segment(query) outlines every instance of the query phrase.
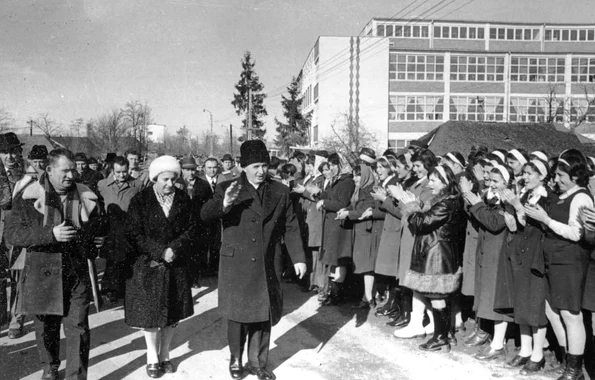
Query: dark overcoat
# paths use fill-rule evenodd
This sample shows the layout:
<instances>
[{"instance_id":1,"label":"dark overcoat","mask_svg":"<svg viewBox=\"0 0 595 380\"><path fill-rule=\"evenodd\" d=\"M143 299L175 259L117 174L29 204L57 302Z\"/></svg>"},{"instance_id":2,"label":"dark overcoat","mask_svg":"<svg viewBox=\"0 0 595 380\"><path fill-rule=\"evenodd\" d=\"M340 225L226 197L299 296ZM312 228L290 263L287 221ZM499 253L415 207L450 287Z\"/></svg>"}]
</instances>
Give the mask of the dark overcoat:
<instances>
[{"instance_id":1,"label":"dark overcoat","mask_svg":"<svg viewBox=\"0 0 595 380\"><path fill-rule=\"evenodd\" d=\"M308 228L307 234L308 238L307 243L308 247L320 247L322 239L322 211L316 209L317 200L306 190L302 196L303 198L303 206L306 217L306 224ZM312 185L323 188L324 178L321 174L320 176L308 180L308 182L304 183L304 186Z\"/></svg>"},{"instance_id":2,"label":"dark overcoat","mask_svg":"<svg viewBox=\"0 0 595 380\"><path fill-rule=\"evenodd\" d=\"M264 185L262 203L258 192L242 173L237 180L241 186L238 196L230 207L224 210L223 205L225 191L235 180L224 182L218 185L214 197L203 205L201 212L201 219L207 221L220 218L223 226L218 285L219 310L224 318L243 323L270 321L274 325L280 320L282 311L282 291L281 287L282 261L281 251L278 247L283 237L293 263L305 263L305 254L298 221L291 201L289 187L267 178L260 186Z\"/></svg>"},{"instance_id":3,"label":"dark overcoat","mask_svg":"<svg viewBox=\"0 0 595 380\"><path fill-rule=\"evenodd\" d=\"M334 266L347 265L352 256L351 238L352 234L348 224L343 221L335 219L338 211L344 208L349 207L353 193L355 189L355 184L351 175L344 174L330 184L326 190L322 192L320 199L324 200L323 224L322 246L321 244L320 260L325 264Z\"/></svg>"},{"instance_id":4,"label":"dark overcoat","mask_svg":"<svg viewBox=\"0 0 595 380\"><path fill-rule=\"evenodd\" d=\"M504 208L499 204L495 204L486 200L487 204L481 201L468 209L480 225L476 257L474 309L479 317L496 321L503 321L512 322L513 318L495 311L496 304L500 310L508 303L512 306L512 300L496 299L497 287L502 286L512 286L511 279L506 276L504 261L505 255L503 248L507 235L506 223L503 214ZM499 291L502 296L508 292Z\"/></svg>"},{"instance_id":5,"label":"dark overcoat","mask_svg":"<svg viewBox=\"0 0 595 380\"><path fill-rule=\"evenodd\" d=\"M125 307L125 322L132 327L152 328L169 326L193 314L193 303L191 293L191 283L188 271L190 256L193 252L193 240L195 232L195 219L190 198L184 191L176 188L173 202L168 217L165 216L152 187L146 187L132 199L128 211L126 236L131 248L127 257L128 265L132 272L126 282ZM176 256L172 263L166 263L161 259L166 248L171 248Z\"/></svg>"},{"instance_id":6,"label":"dark overcoat","mask_svg":"<svg viewBox=\"0 0 595 380\"><path fill-rule=\"evenodd\" d=\"M349 217L349 221L352 225L353 253L353 261L354 273L359 274L373 271L376 259L377 250L372 249L374 236L373 230L375 221L371 218L359 221L359 217L369 208L375 208L375 202L370 193L373 189L374 184L359 189L358 194L358 198L355 203L350 206Z\"/></svg>"},{"instance_id":7,"label":"dark overcoat","mask_svg":"<svg viewBox=\"0 0 595 380\"><path fill-rule=\"evenodd\" d=\"M379 210L384 211L386 216L382 225L382 229L376 261L375 268L375 273L387 276L392 276L396 277L398 275L399 255L399 249L401 238L401 211L395 201L391 196L387 196L387 198L378 206ZM396 175L387 184L387 186L397 184L399 181Z\"/></svg>"}]
</instances>

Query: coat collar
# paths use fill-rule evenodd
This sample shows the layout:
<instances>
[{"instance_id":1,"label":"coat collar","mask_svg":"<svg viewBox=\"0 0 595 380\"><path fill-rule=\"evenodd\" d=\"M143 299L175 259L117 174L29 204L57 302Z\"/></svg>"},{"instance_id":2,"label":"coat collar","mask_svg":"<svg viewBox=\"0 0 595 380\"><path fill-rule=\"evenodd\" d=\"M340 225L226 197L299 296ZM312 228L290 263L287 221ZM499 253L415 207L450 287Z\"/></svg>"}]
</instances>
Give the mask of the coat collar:
<instances>
[{"instance_id":1,"label":"coat collar","mask_svg":"<svg viewBox=\"0 0 595 380\"><path fill-rule=\"evenodd\" d=\"M260 186L264 186L263 205L257 197L257 191L246 177L245 173L240 174L240 183L242 187L235 202L242 203L246 203L248 207L258 214L266 218L268 216L273 212L282 195L277 192L273 191L273 184L271 179L267 178Z\"/></svg>"},{"instance_id":2,"label":"coat collar","mask_svg":"<svg viewBox=\"0 0 595 380\"><path fill-rule=\"evenodd\" d=\"M98 199L95 193L94 193L86 186L79 183L75 183L76 189L79 193L81 201L81 221L84 222L88 221L91 214L96 207ZM43 214L45 202L45 191L42 185L37 180L24 188L22 195L23 200L34 200L34 206L37 211Z\"/></svg>"}]
</instances>

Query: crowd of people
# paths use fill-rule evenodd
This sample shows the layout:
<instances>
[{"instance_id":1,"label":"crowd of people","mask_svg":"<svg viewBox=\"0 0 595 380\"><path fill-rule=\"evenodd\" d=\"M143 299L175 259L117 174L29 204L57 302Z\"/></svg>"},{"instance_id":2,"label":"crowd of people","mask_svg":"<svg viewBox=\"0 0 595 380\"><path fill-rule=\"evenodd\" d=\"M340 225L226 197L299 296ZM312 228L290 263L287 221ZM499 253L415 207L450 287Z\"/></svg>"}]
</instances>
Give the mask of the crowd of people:
<instances>
[{"instance_id":1,"label":"crowd of people","mask_svg":"<svg viewBox=\"0 0 595 380\"><path fill-rule=\"evenodd\" d=\"M0 205L2 209L2 249L0 274L11 282L9 339L22 336L25 314L34 315L37 344L44 371L42 379L56 379L59 362L59 326L64 325L66 337L66 379L87 378L90 333L87 319L90 300L100 303L101 293L109 303L124 299L125 323L143 329L147 348L147 375L154 378L176 370L168 354L176 323L194 314L190 288L198 286L201 276L219 276L219 310L227 321L231 378L240 378L249 372L261 379L275 379L274 374L266 369L271 327L281 319L281 277L295 281L304 292L316 292L321 308L348 304L350 294L358 297L349 307L370 312L395 328L393 335L401 340L430 336L418 349L447 352L457 345L470 317L475 323L462 344L477 348L476 360L506 359L506 340L515 335L520 351L506 364L527 376L545 369L544 349L554 350L560 362L558 380L583 379L583 361L591 376L595 371L592 324L595 320L595 160L576 149L554 152L494 149L474 145L467 156L456 150L437 157L429 148L414 144L401 153L388 150L380 156L370 147L346 154L324 151L296 152L287 160L270 157L262 141L248 141L241 145L240 167L230 155L209 158L199 165L193 157L161 156L141 166L140 154L134 151L108 157L104 169L81 153L35 146L25 159L16 134L0 134ZM98 255L106 260L105 272L98 284L93 261ZM6 306L6 286L1 286L0 297ZM247 343L248 363L244 366L241 359ZM48 290L41 295L31 290L41 285ZM33 277L34 267L45 275Z\"/></svg>"}]
</instances>

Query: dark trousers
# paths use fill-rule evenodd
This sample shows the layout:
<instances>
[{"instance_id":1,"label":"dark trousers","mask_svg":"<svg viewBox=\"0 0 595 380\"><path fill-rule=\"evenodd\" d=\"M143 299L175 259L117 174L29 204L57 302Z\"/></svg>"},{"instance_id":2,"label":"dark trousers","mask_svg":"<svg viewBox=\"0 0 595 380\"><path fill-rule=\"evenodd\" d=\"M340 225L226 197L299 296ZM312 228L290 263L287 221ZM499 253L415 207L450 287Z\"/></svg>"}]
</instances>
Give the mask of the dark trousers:
<instances>
[{"instance_id":1,"label":"dark trousers","mask_svg":"<svg viewBox=\"0 0 595 380\"><path fill-rule=\"evenodd\" d=\"M66 339L66 369L65 380L78 380L87 378L90 344L90 331L88 321L90 298L90 288L85 284L75 279L64 279L64 316L48 315L34 315L35 332L37 345L43 369L58 368L60 364L60 328L63 323Z\"/></svg>"},{"instance_id":2,"label":"dark trousers","mask_svg":"<svg viewBox=\"0 0 595 380\"><path fill-rule=\"evenodd\" d=\"M228 342L230 347L231 355L241 360L245 344L248 343L248 365L255 368L265 368L267 364L268 359L271 329L271 321L252 323L244 323L228 320Z\"/></svg>"},{"instance_id":3,"label":"dark trousers","mask_svg":"<svg viewBox=\"0 0 595 380\"><path fill-rule=\"evenodd\" d=\"M110 291L116 292L119 297L123 297L125 289L125 281L124 274L126 267L127 263L124 261L118 261L110 259L106 259L106 265L101 284L101 289L103 293Z\"/></svg>"}]
</instances>

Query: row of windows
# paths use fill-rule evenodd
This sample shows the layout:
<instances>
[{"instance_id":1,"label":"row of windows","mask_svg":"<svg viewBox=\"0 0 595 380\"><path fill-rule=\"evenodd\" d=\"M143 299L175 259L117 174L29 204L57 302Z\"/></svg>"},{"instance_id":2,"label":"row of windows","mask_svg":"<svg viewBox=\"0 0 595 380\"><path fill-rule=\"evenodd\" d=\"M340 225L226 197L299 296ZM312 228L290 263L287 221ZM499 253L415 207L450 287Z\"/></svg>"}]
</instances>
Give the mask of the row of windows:
<instances>
[{"instance_id":1,"label":"row of windows","mask_svg":"<svg viewBox=\"0 0 595 380\"><path fill-rule=\"evenodd\" d=\"M453 26L452 26L434 26L434 38L455 39L485 39L485 29L482 27Z\"/></svg>"},{"instance_id":2,"label":"row of windows","mask_svg":"<svg viewBox=\"0 0 595 380\"><path fill-rule=\"evenodd\" d=\"M391 53L389 57L389 80L444 81L444 57L440 55L402 54ZM459 81L501 82L505 80L505 57L468 56L452 55L450 61L450 81ZM510 62L510 82L547 82L551 83L564 82L565 78L565 58L539 58L512 56ZM571 64L571 82L595 82L595 58L573 58Z\"/></svg>"},{"instance_id":3,"label":"row of windows","mask_svg":"<svg viewBox=\"0 0 595 380\"><path fill-rule=\"evenodd\" d=\"M390 96L389 101L389 120L396 121L424 121L443 120L444 108L444 98L440 96ZM468 96L453 96L450 100L448 112L449 120L476 121L505 121L504 98L495 96L490 97ZM563 99L545 98L512 97L510 101L508 122L564 122L564 103ZM595 105L589 106L589 102L585 99L573 99L570 103L569 118L571 122L575 122L579 118L585 116L586 122L595 123Z\"/></svg>"},{"instance_id":4,"label":"row of windows","mask_svg":"<svg viewBox=\"0 0 595 380\"><path fill-rule=\"evenodd\" d=\"M544 35L546 41L595 41L595 29L551 29L547 28L549 29L545 29L545 37Z\"/></svg>"},{"instance_id":5,"label":"row of windows","mask_svg":"<svg viewBox=\"0 0 595 380\"><path fill-rule=\"evenodd\" d=\"M523 41L541 41L541 29L529 27L491 27L489 30L489 39L494 40ZM425 25L412 25L378 24L376 28L376 36L415 38L429 38L429 26ZM453 39L476 39L481 40L485 39L485 28L482 26L444 26L434 26L434 38ZM544 35L545 41L595 41L595 29L580 29L546 28Z\"/></svg>"},{"instance_id":6,"label":"row of windows","mask_svg":"<svg viewBox=\"0 0 595 380\"><path fill-rule=\"evenodd\" d=\"M393 37L416 38L429 38L429 26L411 25L406 25L378 24L377 27L377 36Z\"/></svg>"},{"instance_id":7,"label":"row of windows","mask_svg":"<svg viewBox=\"0 0 595 380\"><path fill-rule=\"evenodd\" d=\"M403 149L409 146L411 140L397 139L395 140L388 140L388 148L394 151L401 149Z\"/></svg>"}]
</instances>

